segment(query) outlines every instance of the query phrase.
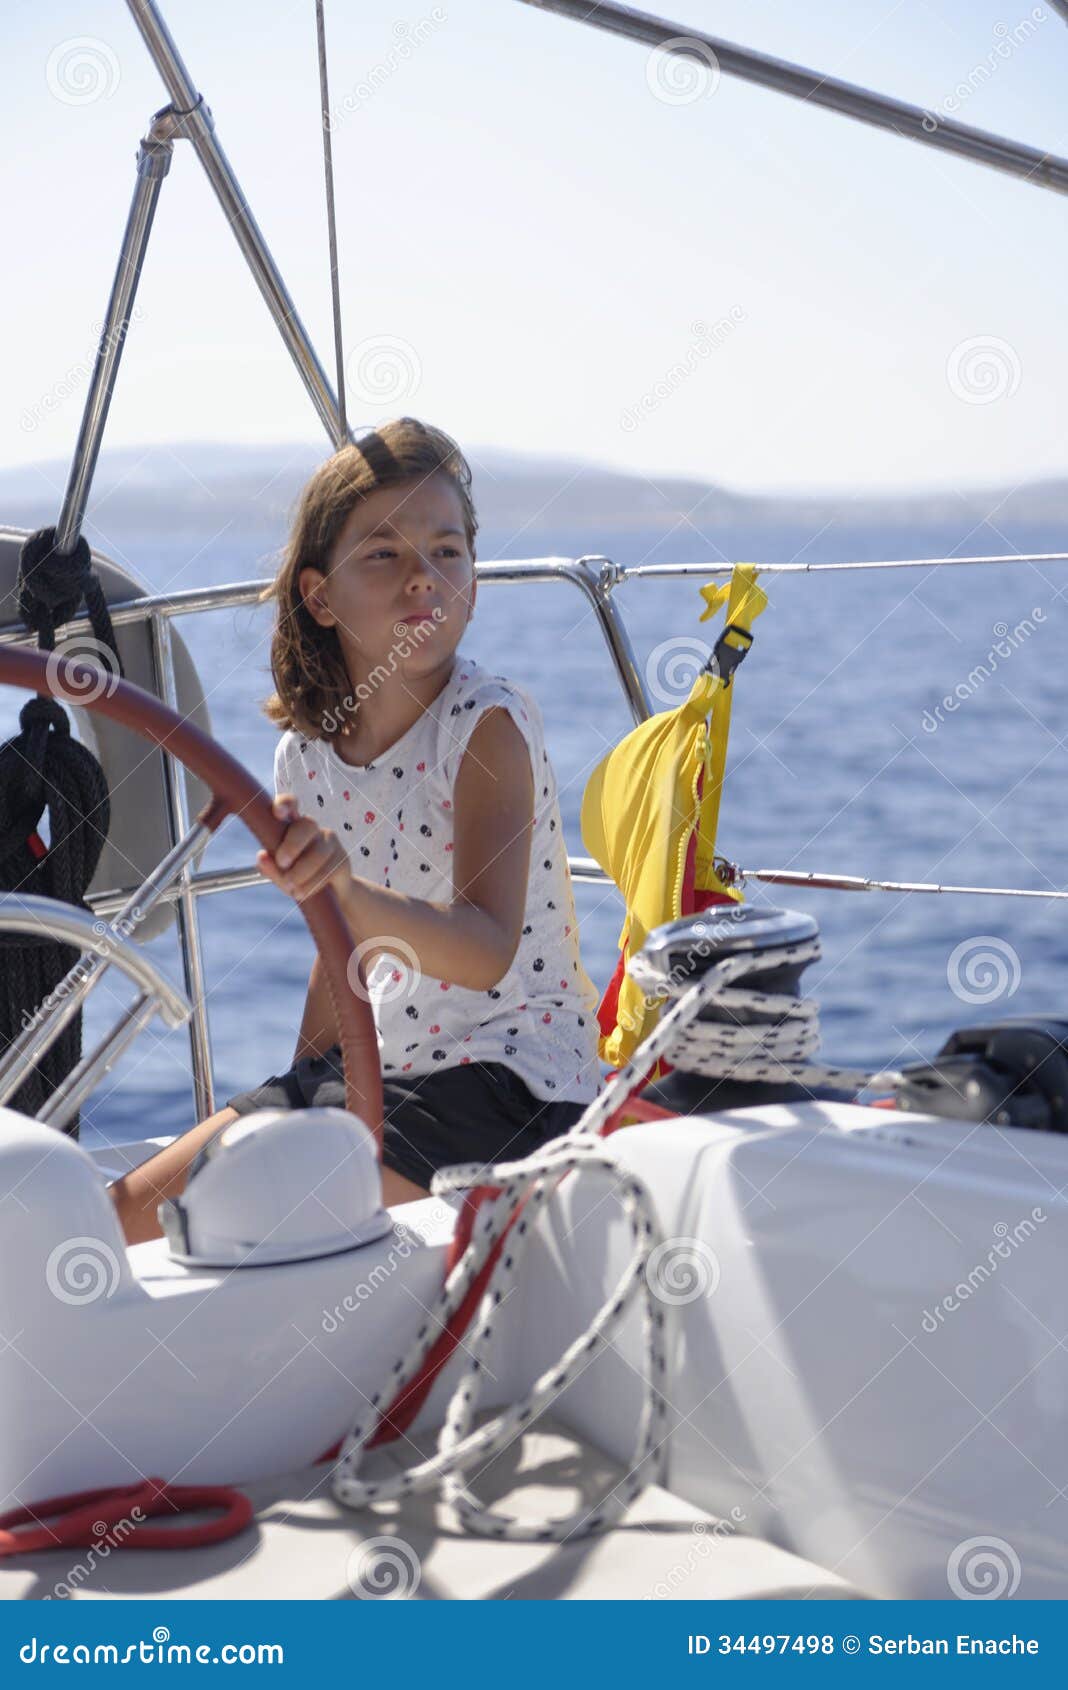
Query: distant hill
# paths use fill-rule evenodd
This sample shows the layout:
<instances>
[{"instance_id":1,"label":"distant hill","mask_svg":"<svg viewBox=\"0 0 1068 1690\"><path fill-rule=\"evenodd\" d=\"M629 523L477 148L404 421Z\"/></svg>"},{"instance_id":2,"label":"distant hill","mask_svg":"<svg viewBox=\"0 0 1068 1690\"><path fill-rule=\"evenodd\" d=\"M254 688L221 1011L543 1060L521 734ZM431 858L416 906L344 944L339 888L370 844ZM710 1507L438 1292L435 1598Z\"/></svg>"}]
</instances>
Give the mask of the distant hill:
<instances>
[{"instance_id":1,"label":"distant hill","mask_svg":"<svg viewBox=\"0 0 1068 1690\"><path fill-rule=\"evenodd\" d=\"M621 561L710 561L717 556L770 561L967 552L1068 549L1068 480L1049 480L1014 488L855 497L825 492L811 497L743 495L693 478L643 477L586 462L475 448L470 452L481 528L479 551L481 557L605 552ZM96 476L86 532L105 551L108 537L125 546L165 532L169 538L200 541L223 531L265 551L281 542L289 513L303 483L323 454L309 443L230 447L201 442L177 442L146 449L120 448L103 453ZM0 521L30 528L55 520L67 470L66 462L51 462L0 472Z\"/></svg>"}]
</instances>

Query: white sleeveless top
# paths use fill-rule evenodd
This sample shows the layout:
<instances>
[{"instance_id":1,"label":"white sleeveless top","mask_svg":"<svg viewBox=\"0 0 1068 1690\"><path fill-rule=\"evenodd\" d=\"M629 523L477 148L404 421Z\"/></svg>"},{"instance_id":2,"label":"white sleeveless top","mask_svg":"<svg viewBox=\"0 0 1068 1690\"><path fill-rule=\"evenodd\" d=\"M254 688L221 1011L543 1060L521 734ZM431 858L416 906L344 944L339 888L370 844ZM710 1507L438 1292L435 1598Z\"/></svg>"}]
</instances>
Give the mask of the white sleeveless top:
<instances>
[{"instance_id":1,"label":"white sleeveless top","mask_svg":"<svg viewBox=\"0 0 1068 1690\"><path fill-rule=\"evenodd\" d=\"M410 729L374 762L358 768L344 763L328 739L310 739L293 729L284 732L275 752L275 789L296 795L301 811L335 832L348 851L355 875L434 903L452 900L453 794L461 761L473 728L487 709L506 707L529 747L535 795L526 915L517 952L506 975L489 991L474 990L420 973L416 956L402 941L368 965L367 987L377 1029L383 1074L419 1075L474 1061L503 1063L518 1074L538 1099L589 1102L600 1088L596 1011L599 995L581 963L575 907L553 769L546 751L540 709L527 690L457 652L448 683Z\"/></svg>"}]
</instances>

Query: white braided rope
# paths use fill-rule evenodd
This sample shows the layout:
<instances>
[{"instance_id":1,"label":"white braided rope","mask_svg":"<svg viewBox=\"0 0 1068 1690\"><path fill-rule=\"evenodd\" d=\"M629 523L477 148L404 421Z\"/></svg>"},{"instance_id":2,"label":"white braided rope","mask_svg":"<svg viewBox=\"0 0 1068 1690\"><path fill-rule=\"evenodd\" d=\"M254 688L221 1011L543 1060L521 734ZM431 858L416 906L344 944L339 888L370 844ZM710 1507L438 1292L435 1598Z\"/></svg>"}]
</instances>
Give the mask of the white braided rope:
<instances>
[{"instance_id":1,"label":"white braided rope","mask_svg":"<svg viewBox=\"0 0 1068 1690\"><path fill-rule=\"evenodd\" d=\"M820 1043L819 1010L815 1000L736 987L725 977L720 989L712 995L716 1003L728 1011L755 1011L778 1019L755 1023L689 1020L677 1027L663 1054L668 1061L687 1072L715 1078L770 1083L797 1082L810 1089L831 1088L856 1092L867 1087L893 1085L902 1077L895 1071L873 1071L817 1063L811 1060ZM759 970L765 972L787 963L804 964L818 959L821 953L817 937L734 958L741 966L731 979Z\"/></svg>"},{"instance_id":2,"label":"white braided rope","mask_svg":"<svg viewBox=\"0 0 1068 1690\"><path fill-rule=\"evenodd\" d=\"M807 1064L800 1057L819 1045L815 1006L789 996L734 989L733 982L749 973L819 956L818 941L812 940L722 960L701 976L665 1012L633 1057L612 1075L571 1131L524 1160L490 1166L467 1164L439 1171L430 1186L436 1196L487 1185L503 1188L477 1215L470 1242L409 1346L345 1438L332 1478L336 1500L354 1509L440 1487L466 1531L513 1541L561 1541L586 1535L618 1520L647 1483L657 1483L663 1471L668 1361L664 1338L665 1318L646 1267L661 1237L648 1187L613 1157L599 1133L659 1057L683 1052L689 1067L697 1014L710 1002L781 1014L782 1022L758 1028L702 1023L697 1058L728 1062L735 1078L788 1078L855 1088L893 1077ZM632 1254L615 1288L588 1325L520 1400L472 1431L495 1320L512 1289L539 1216L565 1174L598 1170L610 1174L631 1232ZM537 1522L524 1522L485 1507L473 1494L463 1478L469 1468L487 1463L538 1418L616 1335L633 1304L642 1304L643 1396L634 1451L624 1479L596 1508ZM516 1220L488 1281L434 1455L387 1479L369 1483L359 1478L360 1461L382 1413L414 1377L524 1201L526 1212Z\"/></svg>"},{"instance_id":3,"label":"white braided rope","mask_svg":"<svg viewBox=\"0 0 1068 1690\"><path fill-rule=\"evenodd\" d=\"M431 1184L435 1195L493 1181L505 1189L478 1217L472 1240L405 1356L394 1368L388 1388L392 1398L416 1375L436 1337L462 1300L524 1197L527 1210L516 1222L498 1260L476 1317L461 1376L451 1399L435 1455L392 1478L372 1484L357 1477L361 1454L377 1423L381 1391L346 1438L333 1476L334 1496L355 1509L381 1500L395 1500L442 1484L464 1528L477 1534L518 1541L558 1541L585 1535L618 1518L647 1484L661 1477L666 1402L656 1382L665 1382L664 1316L645 1268L658 1236L655 1214L646 1186L623 1169L600 1140L571 1133L522 1162L500 1164L490 1171L473 1163L438 1173ZM539 1378L525 1397L477 1429L471 1430L496 1316L512 1288L539 1214L562 1175L578 1169L598 1168L625 1182L615 1190L631 1229L633 1251L621 1278L588 1327ZM640 1299L643 1307L644 1389L634 1452L624 1483L596 1508L536 1523L522 1522L484 1507L467 1487L462 1474L504 1449L560 1395L617 1331L630 1306Z\"/></svg>"}]
</instances>

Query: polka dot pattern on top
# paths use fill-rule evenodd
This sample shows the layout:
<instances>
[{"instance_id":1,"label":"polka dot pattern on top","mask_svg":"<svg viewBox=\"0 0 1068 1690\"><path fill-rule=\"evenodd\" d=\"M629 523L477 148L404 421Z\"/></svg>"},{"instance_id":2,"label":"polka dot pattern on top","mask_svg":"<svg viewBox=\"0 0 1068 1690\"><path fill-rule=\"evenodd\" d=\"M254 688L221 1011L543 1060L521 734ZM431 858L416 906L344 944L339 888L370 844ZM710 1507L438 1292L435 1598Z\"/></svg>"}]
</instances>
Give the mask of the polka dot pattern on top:
<instances>
[{"instance_id":1,"label":"polka dot pattern on top","mask_svg":"<svg viewBox=\"0 0 1068 1690\"><path fill-rule=\"evenodd\" d=\"M368 984L384 1073L417 1075L472 1062L502 1062L519 1075L538 1099L587 1102L600 1090L596 1011L600 996L580 961L576 912L553 770L546 750L540 708L526 689L458 652L448 683L415 724L372 763L357 767L344 762L331 741L286 731L275 750L275 790L295 793L302 812L334 831L347 849L355 873L368 880L437 903L452 897L453 806L456 778L473 729L487 709L505 707L527 742L534 779L535 803L525 920L517 952L506 975L490 990L478 991L420 974L412 955L383 953L369 965Z\"/></svg>"}]
</instances>

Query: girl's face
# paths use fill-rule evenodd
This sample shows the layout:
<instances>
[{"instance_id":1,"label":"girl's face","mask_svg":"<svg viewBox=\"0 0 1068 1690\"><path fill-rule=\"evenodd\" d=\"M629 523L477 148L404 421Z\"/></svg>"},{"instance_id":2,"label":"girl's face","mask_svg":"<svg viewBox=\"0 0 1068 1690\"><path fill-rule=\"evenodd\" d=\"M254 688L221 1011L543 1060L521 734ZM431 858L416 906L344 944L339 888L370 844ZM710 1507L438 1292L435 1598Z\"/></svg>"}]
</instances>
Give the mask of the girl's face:
<instances>
[{"instance_id":1,"label":"girl's face","mask_svg":"<svg viewBox=\"0 0 1068 1690\"><path fill-rule=\"evenodd\" d=\"M299 586L310 612L322 626L335 626L350 676L357 684L379 665L410 679L427 677L451 660L474 609L476 590L473 554L466 540L461 500L451 476L439 471L425 479L374 491L353 509L337 541L326 574L310 566L301 571Z\"/></svg>"}]
</instances>

